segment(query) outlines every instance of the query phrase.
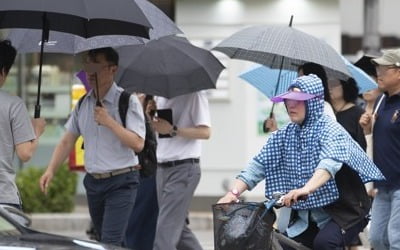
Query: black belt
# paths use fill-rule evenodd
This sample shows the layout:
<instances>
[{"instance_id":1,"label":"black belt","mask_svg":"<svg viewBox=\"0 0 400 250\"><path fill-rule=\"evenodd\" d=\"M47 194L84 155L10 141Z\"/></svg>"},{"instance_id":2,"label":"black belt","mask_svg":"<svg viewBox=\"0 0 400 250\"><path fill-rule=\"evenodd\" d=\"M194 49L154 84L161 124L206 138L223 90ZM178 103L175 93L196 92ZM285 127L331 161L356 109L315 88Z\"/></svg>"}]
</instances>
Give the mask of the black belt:
<instances>
[{"instance_id":1,"label":"black belt","mask_svg":"<svg viewBox=\"0 0 400 250\"><path fill-rule=\"evenodd\" d=\"M139 165L134 165L136 166L128 167L124 168L115 170L110 172L102 173L90 173L90 175L94 177L96 179L104 179L123 174L137 170L141 169Z\"/></svg>"},{"instance_id":2,"label":"black belt","mask_svg":"<svg viewBox=\"0 0 400 250\"><path fill-rule=\"evenodd\" d=\"M185 159L179 160L165 162L159 163L158 164L162 167L166 167L166 168L175 166L180 165L186 163L198 163L201 161L197 158L189 158Z\"/></svg>"}]
</instances>

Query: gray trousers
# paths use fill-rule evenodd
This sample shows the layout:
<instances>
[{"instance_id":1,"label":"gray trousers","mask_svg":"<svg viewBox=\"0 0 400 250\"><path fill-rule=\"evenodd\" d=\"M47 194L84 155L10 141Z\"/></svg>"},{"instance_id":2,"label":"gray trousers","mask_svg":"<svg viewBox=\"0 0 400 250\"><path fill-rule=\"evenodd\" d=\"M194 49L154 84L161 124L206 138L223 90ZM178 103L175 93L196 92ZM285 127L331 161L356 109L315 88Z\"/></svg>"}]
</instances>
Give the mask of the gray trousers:
<instances>
[{"instance_id":1,"label":"gray trousers","mask_svg":"<svg viewBox=\"0 0 400 250\"><path fill-rule=\"evenodd\" d=\"M154 245L154 250L202 250L201 245L193 233L189 228L187 224L188 210L195 190L200 180L201 172L199 163L186 163L170 167L162 167L162 165L158 167L156 177L157 191L157 195L159 207L159 212Z\"/></svg>"}]
</instances>

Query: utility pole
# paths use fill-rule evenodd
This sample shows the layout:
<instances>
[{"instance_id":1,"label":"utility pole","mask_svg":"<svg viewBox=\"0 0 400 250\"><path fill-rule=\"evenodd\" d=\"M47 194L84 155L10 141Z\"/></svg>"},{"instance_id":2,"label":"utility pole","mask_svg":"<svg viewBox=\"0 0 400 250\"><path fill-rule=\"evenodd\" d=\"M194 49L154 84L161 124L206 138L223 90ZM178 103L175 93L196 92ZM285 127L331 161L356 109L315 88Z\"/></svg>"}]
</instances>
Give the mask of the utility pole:
<instances>
[{"instance_id":1,"label":"utility pole","mask_svg":"<svg viewBox=\"0 0 400 250\"><path fill-rule=\"evenodd\" d=\"M381 42L380 35L378 30L379 20L379 0L364 0L364 34L362 40L362 49L365 54L378 55L380 52L381 46Z\"/></svg>"},{"instance_id":2,"label":"utility pole","mask_svg":"<svg viewBox=\"0 0 400 250\"><path fill-rule=\"evenodd\" d=\"M160 9L173 21L175 21L175 9L176 1L174 0L148 0Z\"/></svg>"}]
</instances>

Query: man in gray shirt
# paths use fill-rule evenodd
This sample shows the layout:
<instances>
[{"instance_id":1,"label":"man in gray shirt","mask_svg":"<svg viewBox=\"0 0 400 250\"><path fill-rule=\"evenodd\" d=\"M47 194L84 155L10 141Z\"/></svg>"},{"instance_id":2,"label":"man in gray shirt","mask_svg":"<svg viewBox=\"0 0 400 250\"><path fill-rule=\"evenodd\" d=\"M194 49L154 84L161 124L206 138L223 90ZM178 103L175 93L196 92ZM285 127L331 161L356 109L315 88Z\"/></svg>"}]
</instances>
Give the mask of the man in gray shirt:
<instances>
[{"instance_id":1,"label":"man in gray shirt","mask_svg":"<svg viewBox=\"0 0 400 250\"><path fill-rule=\"evenodd\" d=\"M135 153L141 151L144 145L145 131L145 125L142 107L136 96L131 94L126 119L126 128L122 125L118 110L119 99L123 90L117 86L113 79L118 67L118 54L114 49L108 47L89 51L85 63L85 69L88 81L92 89L84 98L80 105L76 106L65 126L66 131L60 142L56 147L47 169L40 180L40 186L43 192L46 192L47 188L57 169L67 157L72 149L79 135L83 135L85 151L85 169L87 173L84 179L90 216L96 229L100 234L101 242L117 245L121 245L124 237L129 217L133 208L139 179L137 168L138 158Z\"/></svg>"},{"instance_id":2,"label":"man in gray shirt","mask_svg":"<svg viewBox=\"0 0 400 250\"><path fill-rule=\"evenodd\" d=\"M21 202L15 182L15 170L12 165L16 153L19 159L23 162L30 160L38 145L38 138L44 132L45 122L44 118L31 119L28 114L24 101L19 97L8 94L0 89L0 178L0 203L10 205L21 209ZM0 88L4 85L10 69L14 62L16 55L16 50L7 39L0 42Z\"/></svg>"}]
</instances>

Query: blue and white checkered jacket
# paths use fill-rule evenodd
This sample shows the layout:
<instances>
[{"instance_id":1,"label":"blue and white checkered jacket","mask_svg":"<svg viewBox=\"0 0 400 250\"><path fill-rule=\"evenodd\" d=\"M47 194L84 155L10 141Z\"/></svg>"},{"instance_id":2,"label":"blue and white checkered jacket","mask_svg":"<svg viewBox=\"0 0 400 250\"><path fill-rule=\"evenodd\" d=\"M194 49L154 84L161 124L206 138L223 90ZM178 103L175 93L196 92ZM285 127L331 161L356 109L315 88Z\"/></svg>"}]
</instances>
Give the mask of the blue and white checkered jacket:
<instances>
[{"instance_id":1,"label":"blue and white checkered jacket","mask_svg":"<svg viewBox=\"0 0 400 250\"><path fill-rule=\"evenodd\" d=\"M319 162L324 159L332 159L344 163L357 172L364 183L375 180L380 180L384 179L382 174L361 148L351 137L340 124L323 114L324 101L323 98L323 88L321 80L314 75L310 75L297 78L293 82L290 88L294 87L298 87L301 91L320 96L306 101L306 116L303 124L290 123L270 136L266 143L254 160L265 168L265 178L266 182L265 193L266 197L271 197L272 193L277 192L287 192L291 190L303 187L312 176ZM339 193L333 178L324 185L311 194L306 201L300 201L293 206L294 209L308 209L322 207L333 202L338 199Z\"/></svg>"}]
</instances>

